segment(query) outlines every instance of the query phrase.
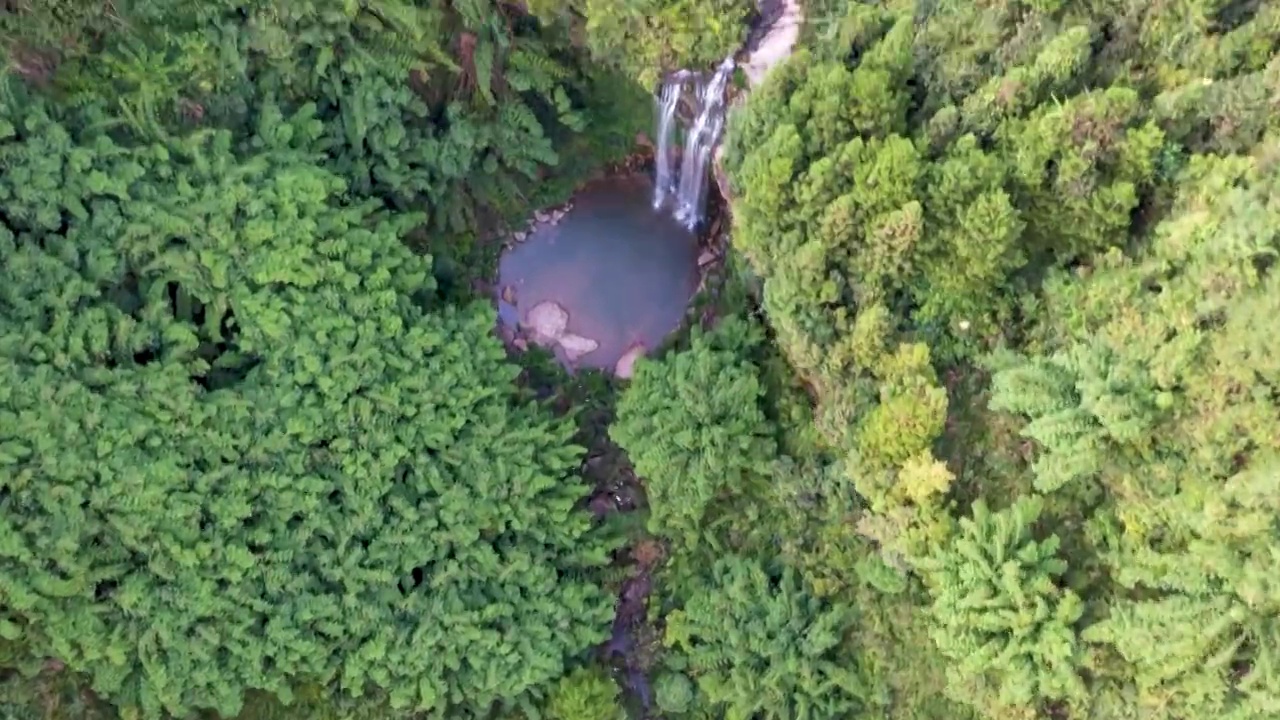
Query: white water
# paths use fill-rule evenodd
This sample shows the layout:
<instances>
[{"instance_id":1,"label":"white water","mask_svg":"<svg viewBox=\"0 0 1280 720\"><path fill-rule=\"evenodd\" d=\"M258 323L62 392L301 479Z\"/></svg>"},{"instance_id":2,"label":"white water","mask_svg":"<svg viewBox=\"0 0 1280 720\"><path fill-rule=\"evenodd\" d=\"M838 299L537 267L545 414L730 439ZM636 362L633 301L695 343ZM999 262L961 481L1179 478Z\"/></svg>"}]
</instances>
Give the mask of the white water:
<instances>
[{"instance_id":1,"label":"white water","mask_svg":"<svg viewBox=\"0 0 1280 720\"><path fill-rule=\"evenodd\" d=\"M654 208L661 209L670 197L674 200L673 216L692 230L704 219L710 159L724 127L726 112L725 92L736 64L732 56L725 59L710 78L686 71L675 72L664 82L658 100L658 121L655 160L655 181ZM681 97L690 84L697 104L697 114L684 138L678 183L673 181L673 160L671 151L675 130L675 113Z\"/></svg>"},{"instance_id":2,"label":"white water","mask_svg":"<svg viewBox=\"0 0 1280 720\"><path fill-rule=\"evenodd\" d=\"M669 192L673 191L671 153L671 146L674 133L674 120L683 84L674 80L687 73L682 71L675 75L662 86L658 100L657 135L657 143L655 153L655 180L653 206L655 210L660 209L663 205Z\"/></svg>"}]
</instances>

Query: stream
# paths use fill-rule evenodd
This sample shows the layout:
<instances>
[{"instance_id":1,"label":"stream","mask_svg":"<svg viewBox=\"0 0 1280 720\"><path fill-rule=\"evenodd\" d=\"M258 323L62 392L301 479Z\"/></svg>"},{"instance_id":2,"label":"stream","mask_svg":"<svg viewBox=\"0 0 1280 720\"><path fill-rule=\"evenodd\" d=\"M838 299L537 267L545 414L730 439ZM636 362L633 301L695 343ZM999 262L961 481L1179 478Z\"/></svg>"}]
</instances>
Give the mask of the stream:
<instances>
[{"instance_id":1,"label":"stream","mask_svg":"<svg viewBox=\"0 0 1280 720\"><path fill-rule=\"evenodd\" d=\"M758 0L758 19L736 61L730 57L713 71L678 70L668 75L657 96L655 176L630 175L607 178L588 185L564 208L538 214L529 230L514 233L515 244L501 257L499 268L499 322L518 350L532 343L546 347L571 370L577 366L610 369L616 377L630 378L634 360L656 347L681 324L701 279L697 231L703 217L711 160L718 160L720 134L728 110L724 96L731 71L741 67L751 88L759 86L769 71L791 56L805 19L799 0ZM611 638L601 649L617 669L635 715L655 718L652 689L640 638L654 633L647 625L647 608L652 585L649 565L641 561L619 592ZM676 106L691 87L696 97L694 120L684 136L684 153L674 152Z\"/></svg>"}]
</instances>

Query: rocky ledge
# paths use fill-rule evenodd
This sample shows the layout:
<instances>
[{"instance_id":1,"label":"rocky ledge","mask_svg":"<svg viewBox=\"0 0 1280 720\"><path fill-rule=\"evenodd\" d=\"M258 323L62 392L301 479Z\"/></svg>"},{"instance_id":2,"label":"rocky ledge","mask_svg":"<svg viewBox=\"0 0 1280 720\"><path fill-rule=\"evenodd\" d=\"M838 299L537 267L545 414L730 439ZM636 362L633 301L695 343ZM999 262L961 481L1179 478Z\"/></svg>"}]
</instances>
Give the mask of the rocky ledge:
<instances>
[{"instance_id":1,"label":"rocky ledge","mask_svg":"<svg viewBox=\"0 0 1280 720\"><path fill-rule=\"evenodd\" d=\"M510 236L510 243L522 243L539 230L543 228L557 225L573 207L572 200L560 206L536 211L523 229L512 232Z\"/></svg>"}]
</instances>

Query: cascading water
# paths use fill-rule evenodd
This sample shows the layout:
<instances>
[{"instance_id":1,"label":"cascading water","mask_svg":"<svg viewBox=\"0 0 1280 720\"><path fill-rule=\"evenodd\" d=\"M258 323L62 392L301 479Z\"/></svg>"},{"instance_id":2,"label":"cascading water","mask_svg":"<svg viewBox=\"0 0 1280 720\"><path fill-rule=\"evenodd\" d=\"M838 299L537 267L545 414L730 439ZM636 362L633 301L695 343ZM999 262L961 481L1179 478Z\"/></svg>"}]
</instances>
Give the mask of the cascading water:
<instances>
[{"instance_id":1,"label":"cascading water","mask_svg":"<svg viewBox=\"0 0 1280 720\"><path fill-rule=\"evenodd\" d=\"M710 78L687 71L680 71L669 76L663 84L658 99L658 119L655 170L654 206L657 210L665 205L669 196L674 200L673 215L692 230L703 220L708 172L713 150L724 127L726 110L725 91L736 65L732 56L725 59ZM697 114L684 138L678 182L673 176L674 166L672 155L676 111L686 86L691 83L693 87Z\"/></svg>"},{"instance_id":2,"label":"cascading water","mask_svg":"<svg viewBox=\"0 0 1280 720\"><path fill-rule=\"evenodd\" d=\"M674 133L674 121L684 82L690 74L686 71L679 71L671 76L662 86L658 100L657 135L657 143L655 155L654 209L660 209L665 202L668 193L674 189L672 179L671 146Z\"/></svg>"}]
</instances>

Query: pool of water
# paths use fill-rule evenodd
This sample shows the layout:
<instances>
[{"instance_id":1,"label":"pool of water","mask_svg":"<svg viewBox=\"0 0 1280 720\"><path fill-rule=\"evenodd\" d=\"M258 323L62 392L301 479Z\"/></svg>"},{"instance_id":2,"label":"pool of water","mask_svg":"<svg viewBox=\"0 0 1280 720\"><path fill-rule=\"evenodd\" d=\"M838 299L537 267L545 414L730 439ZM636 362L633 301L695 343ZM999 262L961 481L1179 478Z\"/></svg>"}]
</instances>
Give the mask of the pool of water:
<instances>
[{"instance_id":1,"label":"pool of water","mask_svg":"<svg viewBox=\"0 0 1280 720\"><path fill-rule=\"evenodd\" d=\"M587 186L573 199L573 207L557 224L538 226L525 241L506 251L499 264L499 320L511 330L521 326L528 336L530 320L551 307L566 321L562 332L574 342L560 344L544 336L541 343L553 347L560 360L574 366L611 369L638 346L651 351L679 326L699 282L697 237L666 212L652 210L652 181L646 175L607 178ZM594 350L580 352L594 342Z\"/></svg>"}]
</instances>

